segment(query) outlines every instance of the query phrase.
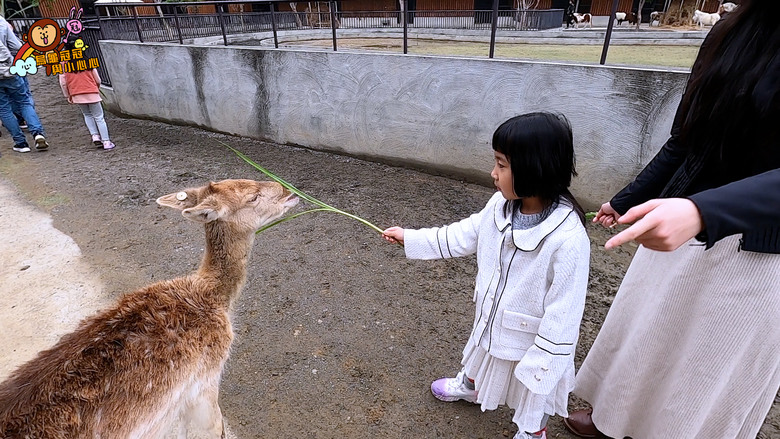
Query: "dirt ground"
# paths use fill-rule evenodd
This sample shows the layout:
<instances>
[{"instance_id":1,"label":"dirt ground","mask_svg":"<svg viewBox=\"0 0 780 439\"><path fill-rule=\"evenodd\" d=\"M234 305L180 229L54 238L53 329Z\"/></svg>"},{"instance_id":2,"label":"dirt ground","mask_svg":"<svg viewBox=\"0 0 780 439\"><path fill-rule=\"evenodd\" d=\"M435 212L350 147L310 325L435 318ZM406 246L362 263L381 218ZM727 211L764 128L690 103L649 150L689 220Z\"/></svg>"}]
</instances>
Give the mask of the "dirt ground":
<instances>
[{"instance_id":1,"label":"dirt ground","mask_svg":"<svg viewBox=\"0 0 780 439\"><path fill-rule=\"evenodd\" d=\"M252 254L248 283L237 305L235 320L236 340L222 383L221 404L232 431L240 438L509 438L516 432L508 409L483 413L468 403L441 403L428 392L431 380L456 372L473 317L472 290L476 270L474 258L440 261L407 261L401 248L385 243L375 232L352 220L331 214L313 214L284 223L259 235ZM454 222L480 209L491 195L492 188L411 170L298 148L217 134L195 128L106 115L116 150L104 151L93 148L79 110L65 101L54 78L31 78L36 104L52 146L47 153L13 153L10 136L3 129L0 178L16 187L23 197L52 218L55 227L73 239L110 298L159 279L174 277L196 268L203 249L203 228L154 202L157 197L180 189L226 178L263 178L217 142L223 140L320 200L359 215L380 226L420 227ZM588 297L577 358L578 365L595 337L632 255L634 246L607 252L601 247L613 231L589 226L593 253ZM780 416L776 405L759 438L780 438ZM549 423L549 438L572 438L557 416ZM39 314L23 318L45 320L47 309L41 308ZM29 263L33 265L53 255L39 254ZM582 408L582 402L573 397L570 409ZM4 310L3 319L18 318L18 314Z\"/></svg>"}]
</instances>

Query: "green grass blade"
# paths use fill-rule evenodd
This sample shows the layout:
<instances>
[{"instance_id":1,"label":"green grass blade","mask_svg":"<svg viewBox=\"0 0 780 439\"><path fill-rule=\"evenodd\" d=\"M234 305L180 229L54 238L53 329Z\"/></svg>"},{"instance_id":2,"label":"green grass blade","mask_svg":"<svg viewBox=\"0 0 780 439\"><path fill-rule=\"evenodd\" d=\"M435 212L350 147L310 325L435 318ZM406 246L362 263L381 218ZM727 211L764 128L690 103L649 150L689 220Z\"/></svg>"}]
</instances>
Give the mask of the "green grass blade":
<instances>
[{"instance_id":1,"label":"green grass blade","mask_svg":"<svg viewBox=\"0 0 780 439\"><path fill-rule=\"evenodd\" d=\"M301 198L312 203L325 207L332 207L312 197L295 187L295 186L279 177L275 174L258 164L240 151L218 140L216 140L232 151L243 160L270 178L283 186Z\"/></svg>"},{"instance_id":2,"label":"green grass blade","mask_svg":"<svg viewBox=\"0 0 780 439\"><path fill-rule=\"evenodd\" d=\"M279 219L262 227L254 233L258 234L274 226L287 221L298 217L302 215L314 212L323 211L331 211L331 209L323 208L319 208L315 209L312 209L301 212L285 217Z\"/></svg>"},{"instance_id":3,"label":"green grass blade","mask_svg":"<svg viewBox=\"0 0 780 439\"><path fill-rule=\"evenodd\" d=\"M362 218L339 209L333 208L325 209L348 217L356 220L373 229L381 234L383 233L383 229L381 229L377 226L370 222Z\"/></svg>"},{"instance_id":4,"label":"green grass blade","mask_svg":"<svg viewBox=\"0 0 780 439\"><path fill-rule=\"evenodd\" d=\"M382 234L383 230L372 223L356 215L338 209L311 196L300 190L293 185L257 163L240 151L223 142L216 140L230 150L243 160L270 178L283 186L302 199L320 207L295 214L275 221L259 229L256 233L259 233L278 224L308 213L320 211L329 211L343 215L356 220Z\"/></svg>"}]
</instances>

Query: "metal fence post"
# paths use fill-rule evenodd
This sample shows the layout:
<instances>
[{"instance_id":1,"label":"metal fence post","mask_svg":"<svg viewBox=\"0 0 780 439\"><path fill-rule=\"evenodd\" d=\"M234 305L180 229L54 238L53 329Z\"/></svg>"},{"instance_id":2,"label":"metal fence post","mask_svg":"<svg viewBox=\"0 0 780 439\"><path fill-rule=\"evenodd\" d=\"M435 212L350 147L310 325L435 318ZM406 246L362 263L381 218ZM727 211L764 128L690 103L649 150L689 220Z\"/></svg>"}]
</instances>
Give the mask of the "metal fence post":
<instances>
[{"instance_id":1,"label":"metal fence post","mask_svg":"<svg viewBox=\"0 0 780 439\"><path fill-rule=\"evenodd\" d=\"M133 13L134 21L137 31L139 38L139 42L144 43L143 38L140 26L138 21L138 17L135 5L131 5L131 6Z\"/></svg>"},{"instance_id":2,"label":"metal fence post","mask_svg":"<svg viewBox=\"0 0 780 439\"><path fill-rule=\"evenodd\" d=\"M96 5L95 8L96 17L99 29L100 40L105 39L102 29L102 24L100 18L99 6Z\"/></svg>"},{"instance_id":3,"label":"metal fence post","mask_svg":"<svg viewBox=\"0 0 780 439\"><path fill-rule=\"evenodd\" d=\"M228 47L228 43L226 33L225 25L223 20L222 9L222 5L220 4L215 4L216 8L217 8L218 18L223 37L224 45Z\"/></svg>"},{"instance_id":4,"label":"metal fence post","mask_svg":"<svg viewBox=\"0 0 780 439\"><path fill-rule=\"evenodd\" d=\"M180 44L183 44L183 39L177 11L178 7L179 6L172 6L173 8L175 24L177 31L178 37Z\"/></svg>"},{"instance_id":5,"label":"metal fence post","mask_svg":"<svg viewBox=\"0 0 780 439\"><path fill-rule=\"evenodd\" d=\"M336 28L336 23L335 18L336 18L334 9L336 4L335 1L331 0L329 2L330 15L331 19L332 34L333 42L333 51L337 51Z\"/></svg>"},{"instance_id":6,"label":"metal fence post","mask_svg":"<svg viewBox=\"0 0 780 439\"><path fill-rule=\"evenodd\" d=\"M612 7L610 18L608 25L600 61L600 65L604 65L606 60L608 50L612 32L617 10L619 0L614 0Z\"/></svg>"},{"instance_id":7,"label":"metal fence post","mask_svg":"<svg viewBox=\"0 0 780 439\"><path fill-rule=\"evenodd\" d=\"M278 50L278 45L277 28L275 18L275 3L272 2L270 5L271 19L272 28L274 39L274 45Z\"/></svg>"},{"instance_id":8,"label":"metal fence post","mask_svg":"<svg viewBox=\"0 0 780 439\"><path fill-rule=\"evenodd\" d=\"M403 9L402 13L403 25L403 53L406 54L408 53L408 0L403 0Z\"/></svg>"},{"instance_id":9,"label":"metal fence post","mask_svg":"<svg viewBox=\"0 0 780 439\"><path fill-rule=\"evenodd\" d=\"M493 3L492 17L491 30L491 34L489 54L489 58L493 58L494 56L495 41L497 26L498 10L499 4L499 0L494 0Z\"/></svg>"}]
</instances>

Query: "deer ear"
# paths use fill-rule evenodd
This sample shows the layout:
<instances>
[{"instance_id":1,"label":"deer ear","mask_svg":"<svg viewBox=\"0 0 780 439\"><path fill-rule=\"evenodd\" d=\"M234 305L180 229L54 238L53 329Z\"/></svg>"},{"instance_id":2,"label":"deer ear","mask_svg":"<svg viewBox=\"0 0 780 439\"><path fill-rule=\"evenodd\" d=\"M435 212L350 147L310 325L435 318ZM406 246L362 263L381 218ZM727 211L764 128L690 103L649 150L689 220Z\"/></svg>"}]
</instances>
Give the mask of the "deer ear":
<instances>
[{"instance_id":1,"label":"deer ear","mask_svg":"<svg viewBox=\"0 0 780 439\"><path fill-rule=\"evenodd\" d=\"M179 192L173 193L159 197L156 201L159 205L169 207L179 210L191 208L198 204L203 190L202 188L190 188Z\"/></svg>"},{"instance_id":2,"label":"deer ear","mask_svg":"<svg viewBox=\"0 0 780 439\"><path fill-rule=\"evenodd\" d=\"M193 207L182 210L182 215L191 220L203 223L211 222L220 218L223 212L219 208L213 201L208 199L203 202Z\"/></svg>"}]
</instances>

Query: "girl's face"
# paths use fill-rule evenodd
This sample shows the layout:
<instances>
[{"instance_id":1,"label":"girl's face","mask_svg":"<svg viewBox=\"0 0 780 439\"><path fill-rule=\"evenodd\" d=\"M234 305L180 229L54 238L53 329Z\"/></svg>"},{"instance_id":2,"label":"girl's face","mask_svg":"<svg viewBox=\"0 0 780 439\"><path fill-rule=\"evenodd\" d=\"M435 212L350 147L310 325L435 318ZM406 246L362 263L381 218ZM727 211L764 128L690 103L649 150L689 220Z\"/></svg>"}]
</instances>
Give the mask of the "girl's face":
<instances>
[{"instance_id":1,"label":"girl's face","mask_svg":"<svg viewBox=\"0 0 780 439\"><path fill-rule=\"evenodd\" d=\"M513 177L508 158L502 153L494 150L495 165L491 172L495 187L501 192L505 199L510 200L514 200L519 198L515 193L513 186Z\"/></svg>"}]
</instances>

